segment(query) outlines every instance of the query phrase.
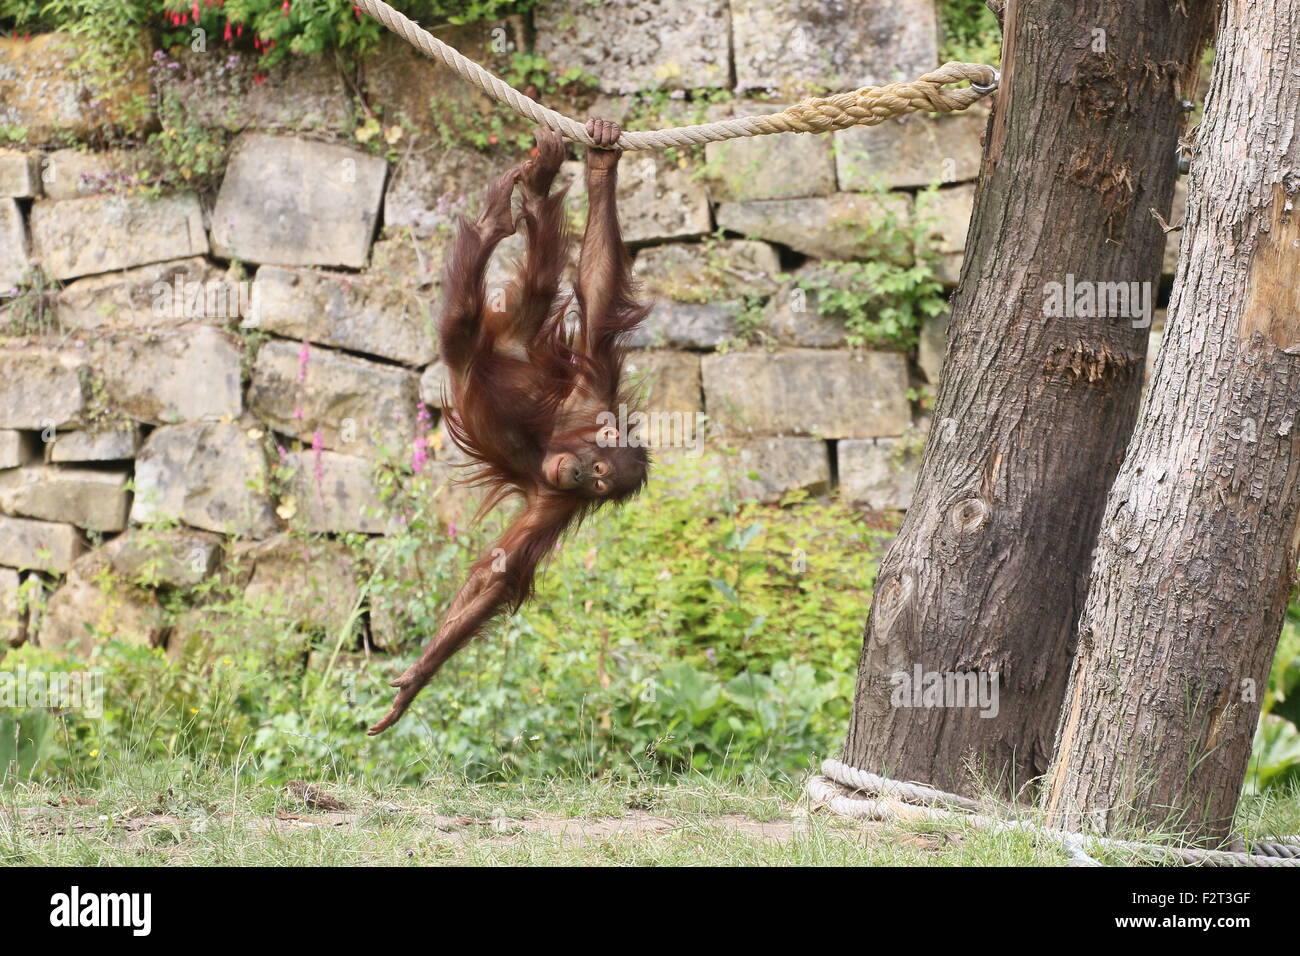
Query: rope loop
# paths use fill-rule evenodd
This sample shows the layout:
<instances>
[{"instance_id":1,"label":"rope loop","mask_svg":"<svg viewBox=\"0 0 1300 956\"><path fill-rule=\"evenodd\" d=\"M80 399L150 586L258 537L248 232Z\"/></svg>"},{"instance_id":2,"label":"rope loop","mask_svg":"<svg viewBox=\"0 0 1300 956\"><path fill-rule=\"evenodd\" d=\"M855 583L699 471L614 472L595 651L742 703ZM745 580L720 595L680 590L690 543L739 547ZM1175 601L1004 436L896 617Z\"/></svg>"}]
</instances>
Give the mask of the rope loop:
<instances>
[{"instance_id":1,"label":"rope loop","mask_svg":"<svg viewBox=\"0 0 1300 956\"><path fill-rule=\"evenodd\" d=\"M811 777L804 788L816 805L845 816L882 820L921 821L966 825L995 832L1018 830L1030 832L1060 844L1070 857L1070 866L1101 866L1087 851L1090 847L1111 848L1186 864L1221 867L1253 866L1266 867L1300 867L1300 837L1288 836L1246 844L1246 851L1218 850L1147 843L1079 833L1039 825L1030 820L1007 820L995 815L976 801L919 784L891 780L829 758L821 763L822 774Z\"/></svg>"}]
</instances>

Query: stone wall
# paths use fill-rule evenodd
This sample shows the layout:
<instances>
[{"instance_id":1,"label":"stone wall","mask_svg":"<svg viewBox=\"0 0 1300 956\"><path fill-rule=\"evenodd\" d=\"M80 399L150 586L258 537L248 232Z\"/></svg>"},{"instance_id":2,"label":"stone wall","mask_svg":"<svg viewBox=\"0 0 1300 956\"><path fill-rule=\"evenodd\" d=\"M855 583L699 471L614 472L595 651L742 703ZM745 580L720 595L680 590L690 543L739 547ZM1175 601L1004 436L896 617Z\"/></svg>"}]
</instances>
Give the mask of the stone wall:
<instances>
[{"instance_id":1,"label":"stone wall","mask_svg":"<svg viewBox=\"0 0 1300 956\"><path fill-rule=\"evenodd\" d=\"M91 94L67 38L0 39L0 125L11 145L0 153L0 289L7 289L0 346L0 641L30 637L13 610L22 577L39 574L54 593L39 629L42 645L81 642L89 618L143 644L162 640L159 606L148 594L106 602L96 583L104 566L129 574L144 564L137 527L165 525L166 554L150 551L151 573L160 585L194 584L234 552L251 557L249 586L293 591L288 531L382 534L387 526L373 475L377 461L411 461L444 480L458 460L439 423L443 377L430 324L438 309L441 254L456 214L472 210L487 179L519 156L505 143L519 128L473 125L492 111L456 79L391 37L363 64L297 58L265 75L220 51L158 60L191 117L231 135L224 167L207 188L147 187L156 156L115 137L121 104L150 84L143 62L123 90ZM655 454L686 482L708 469L738 496L774 502L793 489L840 496L866 509L907 506L925 416L913 397L939 374L943 320L925 327L916 354L848 348L843 322L802 290L796 277L822 275L820 260L871 259L873 224L916 217L918 190L937 183L930 210L943 283L956 284L979 164L983 112L920 118L822 136L774 136L624 158L619 203L637 274L656 305L629 363L651 410L709 426L700 461L673 439ZM542 97L562 111L659 126L779 108L808 90L841 89L923 73L937 58L932 0L649 0L637 4L552 0L536 12L531 33L516 22L455 31L448 41L500 73L527 33L556 67L583 67L593 83ZM566 163L576 227L581 225L581 163ZM506 241L488 280L500 286L519 237ZM444 496L443 517L453 521L467 507L464 494ZM655 116L630 115L635 103L653 102ZM36 266L53 285L32 289Z\"/></svg>"}]
</instances>

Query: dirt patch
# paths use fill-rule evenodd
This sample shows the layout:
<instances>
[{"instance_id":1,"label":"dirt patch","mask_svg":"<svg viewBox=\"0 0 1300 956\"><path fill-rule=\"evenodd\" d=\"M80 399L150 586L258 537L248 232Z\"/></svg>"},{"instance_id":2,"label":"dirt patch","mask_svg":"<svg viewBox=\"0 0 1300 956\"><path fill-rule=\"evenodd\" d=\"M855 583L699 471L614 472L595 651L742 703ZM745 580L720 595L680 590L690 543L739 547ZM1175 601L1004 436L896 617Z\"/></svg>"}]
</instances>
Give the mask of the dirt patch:
<instances>
[{"instance_id":1,"label":"dirt patch","mask_svg":"<svg viewBox=\"0 0 1300 956\"><path fill-rule=\"evenodd\" d=\"M749 838L784 843L800 837L811 828L808 818L793 815L788 819L763 821L736 814L708 815L674 818L636 810L619 817L573 817L544 813L527 818L456 816L422 812L394 804L377 806L367 811L318 811L298 812L278 808L273 815L241 818L250 828L283 833L338 827L361 829L378 825L383 814L400 815L422 830L433 831L455 841L478 836L503 845L538 836L566 842L597 842L626 837L656 836L703 830L719 830ZM146 836L150 830L202 830L214 824L225 825L235 822L235 815L226 812L187 818L171 813L145 812L111 819L106 815L71 816L55 807L19 808L10 821L31 835L52 836L106 831L127 836ZM870 840L883 826L869 820L849 826L827 828L822 831L836 839ZM934 849L944 840L917 834L906 834L918 847Z\"/></svg>"}]
</instances>

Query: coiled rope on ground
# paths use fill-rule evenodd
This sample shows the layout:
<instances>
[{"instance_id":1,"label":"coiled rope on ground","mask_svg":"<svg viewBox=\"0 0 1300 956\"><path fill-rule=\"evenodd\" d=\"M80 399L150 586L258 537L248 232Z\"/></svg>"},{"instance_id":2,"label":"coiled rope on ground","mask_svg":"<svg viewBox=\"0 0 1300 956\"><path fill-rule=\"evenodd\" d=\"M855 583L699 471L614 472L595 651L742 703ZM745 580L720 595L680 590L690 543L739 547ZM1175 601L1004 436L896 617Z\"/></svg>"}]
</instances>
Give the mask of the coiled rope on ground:
<instances>
[{"instance_id":1,"label":"coiled rope on ground","mask_svg":"<svg viewBox=\"0 0 1300 956\"><path fill-rule=\"evenodd\" d=\"M998 87L999 75L995 67L979 64L950 62L914 80L806 99L778 113L729 119L705 124L643 132L623 132L617 144L623 150L647 150L694 145L737 138L787 132L823 133L856 125L876 125L888 119L914 112L950 112L964 110ZM588 146L593 143L583 124L536 102L437 38L382 0L356 0L356 6L427 56L445 65L471 84L533 123L559 132L562 136ZM950 90L943 87L962 81L971 82L971 87Z\"/></svg>"},{"instance_id":2,"label":"coiled rope on ground","mask_svg":"<svg viewBox=\"0 0 1300 956\"><path fill-rule=\"evenodd\" d=\"M1044 826L1025 820L1007 820L978 811L984 809L978 801L917 784L894 781L828 758L821 765L822 774L811 777L804 788L816 807L825 807L841 815L885 821L928 821L971 826L993 832L1019 830L1032 832L1062 845L1070 856L1070 866L1102 866L1087 852L1090 847L1122 850L1143 856L1193 865L1221 867L1255 866L1268 867L1300 867L1300 837L1286 837L1249 843L1249 852L1205 849L1139 842L1072 832Z\"/></svg>"}]
</instances>

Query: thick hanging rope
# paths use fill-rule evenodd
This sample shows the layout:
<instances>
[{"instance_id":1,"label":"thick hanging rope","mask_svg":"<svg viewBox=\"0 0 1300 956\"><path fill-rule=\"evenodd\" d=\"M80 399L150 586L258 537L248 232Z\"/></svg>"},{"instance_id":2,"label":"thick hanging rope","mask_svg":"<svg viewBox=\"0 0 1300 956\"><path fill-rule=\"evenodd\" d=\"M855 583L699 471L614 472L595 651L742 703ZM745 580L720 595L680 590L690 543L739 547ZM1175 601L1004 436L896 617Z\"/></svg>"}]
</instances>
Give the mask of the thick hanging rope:
<instances>
[{"instance_id":1,"label":"thick hanging rope","mask_svg":"<svg viewBox=\"0 0 1300 956\"><path fill-rule=\"evenodd\" d=\"M784 132L822 133L857 125L876 125L888 119L913 112L950 112L964 110L998 87L999 73L993 67L977 64L950 62L918 79L805 100L776 114L730 119L706 124L645 132L624 132L616 145L623 150L660 149ZM583 124L539 104L417 25L383 0L355 0L358 7L426 55L456 72L464 79L533 123L556 131L567 138L586 145L593 144ZM945 86L962 81L972 83L968 88L945 90Z\"/></svg>"},{"instance_id":2,"label":"thick hanging rope","mask_svg":"<svg viewBox=\"0 0 1300 956\"><path fill-rule=\"evenodd\" d=\"M1043 826L1024 820L1008 820L979 812L983 807L975 800L920 785L890 780L829 758L821 764L822 775L811 777L804 788L817 807L826 807L841 815L886 821L924 821L966 825L995 832L1022 830L1059 843L1070 856L1070 866L1102 866L1087 853L1089 847L1121 850L1145 857L1196 865L1220 867L1252 866L1273 867L1300 867L1300 837L1285 837L1273 842L1257 841L1250 844L1251 853L1170 846L1082 834Z\"/></svg>"}]
</instances>

